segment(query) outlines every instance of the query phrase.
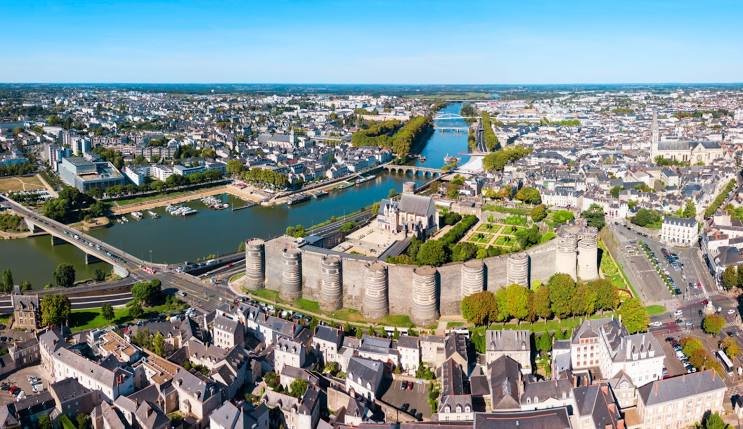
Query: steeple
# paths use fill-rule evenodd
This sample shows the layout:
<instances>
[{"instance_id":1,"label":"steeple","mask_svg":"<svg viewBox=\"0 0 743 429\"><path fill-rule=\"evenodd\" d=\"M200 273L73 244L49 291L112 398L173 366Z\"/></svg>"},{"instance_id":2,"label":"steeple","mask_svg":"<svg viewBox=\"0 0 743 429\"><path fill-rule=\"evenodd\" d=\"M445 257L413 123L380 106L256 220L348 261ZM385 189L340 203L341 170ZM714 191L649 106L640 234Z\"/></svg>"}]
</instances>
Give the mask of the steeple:
<instances>
[{"instance_id":1,"label":"steeple","mask_svg":"<svg viewBox=\"0 0 743 429\"><path fill-rule=\"evenodd\" d=\"M651 131L651 161L655 158L658 151L659 135L659 130L657 120L657 113L654 109L653 113Z\"/></svg>"}]
</instances>

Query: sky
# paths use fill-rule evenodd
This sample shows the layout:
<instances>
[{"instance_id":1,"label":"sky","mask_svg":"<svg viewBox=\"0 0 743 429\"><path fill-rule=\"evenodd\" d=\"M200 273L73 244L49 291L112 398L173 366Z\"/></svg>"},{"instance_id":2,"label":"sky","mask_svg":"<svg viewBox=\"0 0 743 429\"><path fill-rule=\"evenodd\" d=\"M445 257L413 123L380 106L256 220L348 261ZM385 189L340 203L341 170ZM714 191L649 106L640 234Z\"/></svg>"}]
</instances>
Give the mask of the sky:
<instances>
[{"instance_id":1,"label":"sky","mask_svg":"<svg viewBox=\"0 0 743 429\"><path fill-rule=\"evenodd\" d=\"M584 83L743 82L743 0L497 0L301 1L196 1L124 0L72 1L0 0L0 41L0 82L250 83L306 83L497 84Z\"/></svg>"}]
</instances>

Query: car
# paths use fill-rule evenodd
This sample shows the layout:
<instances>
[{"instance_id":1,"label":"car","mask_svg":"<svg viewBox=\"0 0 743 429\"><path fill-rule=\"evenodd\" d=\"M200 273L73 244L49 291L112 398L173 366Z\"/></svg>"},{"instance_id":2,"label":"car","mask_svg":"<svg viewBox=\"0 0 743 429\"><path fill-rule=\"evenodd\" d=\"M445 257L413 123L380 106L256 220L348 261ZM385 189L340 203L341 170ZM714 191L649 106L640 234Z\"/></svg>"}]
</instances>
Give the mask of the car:
<instances>
[{"instance_id":1,"label":"car","mask_svg":"<svg viewBox=\"0 0 743 429\"><path fill-rule=\"evenodd\" d=\"M422 421L423 414L422 416L422 412L418 411L415 415L416 419L420 421L421 419Z\"/></svg>"},{"instance_id":2,"label":"car","mask_svg":"<svg viewBox=\"0 0 743 429\"><path fill-rule=\"evenodd\" d=\"M186 297L187 295L187 293L183 291L178 291L177 294L178 295L182 297Z\"/></svg>"},{"instance_id":3,"label":"car","mask_svg":"<svg viewBox=\"0 0 743 429\"><path fill-rule=\"evenodd\" d=\"M414 383L412 382L410 382L408 386L408 390L413 390L414 388Z\"/></svg>"},{"instance_id":4,"label":"car","mask_svg":"<svg viewBox=\"0 0 743 429\"><path fill-rule=\"evenodd\" d=\"M409 404L407 403L403 403L400 408L401 408L401 410L405 411L409 408Z\"/></svg>"},{"instance_id":5,"label":"car","mask_svg":"<svg viewBox=\"0 0 743 429\"><path fill-rule=\"evenodd\" d=\"M683 311L679 309L674 312L674 316L679 317L681 317L683 315Z\"/></svg>"},{"instance_id":6,"label":"car","mask_svg":"<svg viewBox=\"0 0 743 429\"><path fill-rule=\"evenodd\" d=\"M654 327L658 327L662 326L662 322L658 321L654 321L649 323L649 326Z\"/></svg>"},{"instance_id":7,"label":"car","mask_svg":"<svg viewBox=\"0 0 743 429\"><path fill-rule=\"evenodd\" d=\"M734 309L729 309L727 312L728 315L732 315L736 313L736 310Z\"/></svg>"},{"instance_id":8,"label":"car","mask_svg":"<svg viewBox=\"0 0 743 429\"><path fill-rule=\"evenodd\" d=\"M409 414L414 415L416 414L417 410L416 408L411 408L409 412Z\"/></svg>"}]
</instances>

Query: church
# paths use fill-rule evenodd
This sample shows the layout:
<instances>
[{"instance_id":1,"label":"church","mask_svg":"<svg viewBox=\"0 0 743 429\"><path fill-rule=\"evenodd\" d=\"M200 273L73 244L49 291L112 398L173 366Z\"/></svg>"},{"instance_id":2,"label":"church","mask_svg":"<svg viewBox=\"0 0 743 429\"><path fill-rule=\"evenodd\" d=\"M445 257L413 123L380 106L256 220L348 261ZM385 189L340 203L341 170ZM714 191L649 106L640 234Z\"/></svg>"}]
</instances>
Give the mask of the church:
<instances>
[{"instance_id":1,"label":"church","mask_svg":"<svg viewBox=\"0 0 743 429\"><path fill-rule=\"evenodd\" d=\"M723 150L719 143L710 141L693 141L677 139L660 139L656 113L654 111L653 115L650 160L653 161L659 156L665 159L688 163L691 165L700 164L707 165L719 158L723 158Z\"/></svg>"},{"instance_id":2,"label":"church","mask_svg":"<svg viewBox=\"0 0 743 429\"><path fill-rule=\"evenodd\" d=\"M416 195L411 192L404 192L401 195L399 201L391 199L383 199L380 203L379 211L376 219L377 229L388 232L395 235L399 234L406 237L411 235L420 238L424 238L433 235L438 228L438 217L436 212L435 203L431 197Z\"/></svg>"}]
</instances>

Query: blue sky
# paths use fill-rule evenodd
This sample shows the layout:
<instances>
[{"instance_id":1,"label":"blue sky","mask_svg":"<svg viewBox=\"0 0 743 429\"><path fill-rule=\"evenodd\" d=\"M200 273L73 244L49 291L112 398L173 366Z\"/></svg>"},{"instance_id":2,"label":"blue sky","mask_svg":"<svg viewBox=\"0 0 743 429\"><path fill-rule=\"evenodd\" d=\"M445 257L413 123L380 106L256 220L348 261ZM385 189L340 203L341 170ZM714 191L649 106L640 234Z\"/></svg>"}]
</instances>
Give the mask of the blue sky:
<instances>
[{"instance_id":1,"label":"blue sky","mask_svg":"<svg viewBox=\"0 0 743 429\"><path fill-rule=\"evenodd\" d=\"M625 82L743 82L743 0L617 0L363 1L136 1L12 1L0 0L0 40L4 41L0 61L0 82L157 82L336 83L598 83Z\"/></svg>"}]
</instances>

